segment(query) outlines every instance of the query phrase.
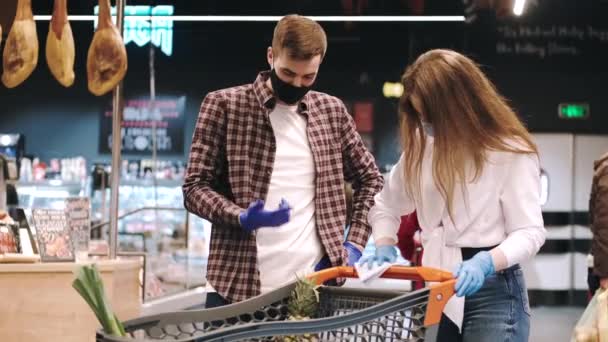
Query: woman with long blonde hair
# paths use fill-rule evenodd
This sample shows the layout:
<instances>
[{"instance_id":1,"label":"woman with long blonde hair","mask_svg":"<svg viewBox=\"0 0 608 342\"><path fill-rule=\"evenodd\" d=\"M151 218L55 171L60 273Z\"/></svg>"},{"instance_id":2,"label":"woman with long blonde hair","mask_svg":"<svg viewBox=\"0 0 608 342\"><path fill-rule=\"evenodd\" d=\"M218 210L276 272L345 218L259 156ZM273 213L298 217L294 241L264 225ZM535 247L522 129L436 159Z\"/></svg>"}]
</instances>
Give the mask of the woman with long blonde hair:
<instances>
[{"instance_id":1,"label":"woman with long blonde hair","mask_svg":"<svg viewBox=\"0 0 608 342\"><path fill-rule=\"evenodd\" d=\"M404 93L400 99L401 131L403 153L385 181L384 189L375 198L375 203L368 215L377 249L375 255L367 260L369 264L395 261L396 255L395 245L401 216L416 210L421 228L424 251L423 265L452 271L457 279L455 288L456 294L447 304L439 328L438 341L527 341L529 333L529 303L520 263L534 256L546 240L540 205L540 169L537 149L530 135L513 111L480 69L471 59L451 50L432 50L421 55L406 71L402 78Z\"/></svg>"}]
</instances>

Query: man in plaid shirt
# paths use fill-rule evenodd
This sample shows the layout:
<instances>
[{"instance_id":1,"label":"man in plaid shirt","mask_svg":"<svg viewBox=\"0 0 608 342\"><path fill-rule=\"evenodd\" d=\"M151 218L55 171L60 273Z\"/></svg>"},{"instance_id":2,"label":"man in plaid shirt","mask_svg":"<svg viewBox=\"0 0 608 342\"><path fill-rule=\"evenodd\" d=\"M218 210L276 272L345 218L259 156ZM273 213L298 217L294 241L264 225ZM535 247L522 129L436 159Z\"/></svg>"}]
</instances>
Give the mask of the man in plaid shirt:
<instances>
[{"instance_id":1,"label":"man in plaid shirt","mask_svg":"<svg viewBox=\"0 0 608 342\"><path fill-rule=\"evenodd\" d=\"M327 47L326 35L319 24L305 17L290 15L280 20L275 28L272 45L268 49L267 58L272 71L259 73L254 83L211 92L207 95L202 104L193 137L188 167L183 190L187 210L212 222L207 278L217 292L214 302L208 301L208 307L243 300L278 287L300 275L331 266L351 265L358 260L371 232L366 218L375 194L381 190L383 180L370 153L365 147L342 101L329 95L311 90ZM352 216L348 236L344 242L344 228L346 224L345 181L351 182L354 191Z\"/></svg>"}]
</instances>

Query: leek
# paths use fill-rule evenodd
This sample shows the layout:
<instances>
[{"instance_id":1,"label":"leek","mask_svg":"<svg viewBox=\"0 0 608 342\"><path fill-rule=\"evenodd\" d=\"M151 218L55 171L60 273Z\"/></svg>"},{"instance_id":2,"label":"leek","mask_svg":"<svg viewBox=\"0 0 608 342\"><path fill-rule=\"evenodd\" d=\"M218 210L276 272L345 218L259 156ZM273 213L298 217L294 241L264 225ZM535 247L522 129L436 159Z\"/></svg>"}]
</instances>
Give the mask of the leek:
<instances>
[{"instance_id":1,"label":"leek","mask_svg":"<svg viewBox=\"0 0 608 342\"><path fill-rule=\"evenodd\" d=\"M83 298L89 306L102 326L105 332L111 335L125 337L126 333L121 322L113 312L104 290L103 283L98 270L94 264L92 265L85 265L80 267L74 272L75 276L72 286Z\"/></svg>"}]
</instances>

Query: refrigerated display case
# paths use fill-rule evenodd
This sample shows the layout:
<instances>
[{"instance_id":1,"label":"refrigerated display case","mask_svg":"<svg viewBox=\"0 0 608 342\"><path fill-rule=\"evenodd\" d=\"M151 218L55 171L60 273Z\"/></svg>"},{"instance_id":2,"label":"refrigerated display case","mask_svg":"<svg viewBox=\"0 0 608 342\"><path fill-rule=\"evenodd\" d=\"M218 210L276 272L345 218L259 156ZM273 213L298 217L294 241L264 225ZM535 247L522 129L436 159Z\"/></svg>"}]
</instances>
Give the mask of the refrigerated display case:
<instances>
[{"instance_id":1,"label":"refrigerated display case","mask_svg":"<svg viewBox=\"0 0 608 342\"><path fill-rule=\"evenodd\" d=\"M46 181L28 182L19 182L15 184L18 196L19 206L26 209L37 208L62 209L65 205L64 200L69 197L82 196L88 196L86 183L82 182L67 182L59 180L44 180Z\"/></svg>"},{"instance_id":2,"label":"refrigerated display case","mask_svg":"<svg viewBox=\"0 0 608 342\"><path fill-rule=\"evenodd\" d=\"M188 213L183 207L182 180L126 180L121 183L119 190L119 218L118 222L119 242L119 251L128 251L145 252L147 256L146 300L162 297L205 285L205 278L208 252L208 239L211 223ZM104 192L109 204L109 191L95 191L92 197L93 214L105 222L108 214L102 212L102 201Z\"/></svg>"},{"instance_id":3,"label":"refrigerated display case","mask_svg":"<svg viewBox=\"0 0 608 342\"><path fill-rule=\"evenodd\" d=\"M146 253L145 263L144 302L161 298L206 285L206 270L211 223L189 213L183 207L182 180L126 180L121 182L119 191L118 251ZM75 182L50 181L16 184L20 206L27 209L36 208L46 208L63 209L65 198L76 196L90 196L91 200L92 233L102 239L107 239L110 190L92 190L90 180L81 183Z\"/></svg>"}]
</instances>

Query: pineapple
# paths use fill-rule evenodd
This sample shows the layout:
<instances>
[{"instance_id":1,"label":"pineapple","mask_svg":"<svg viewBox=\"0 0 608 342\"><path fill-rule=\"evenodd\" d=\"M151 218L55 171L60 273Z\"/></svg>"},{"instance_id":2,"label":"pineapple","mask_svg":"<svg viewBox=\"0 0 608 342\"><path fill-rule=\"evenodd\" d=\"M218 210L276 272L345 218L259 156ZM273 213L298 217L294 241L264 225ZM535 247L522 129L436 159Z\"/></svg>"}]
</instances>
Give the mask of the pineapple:
<instances>
[{"instance_id":1,"label":"pineapple","mask_svg":"<svg viewBox=\"0 0 608 342\"><path fill-rule=\"evenodd\" d=\"M295 288L292 292L289 301L288 306L289 320L293 320L296 321L309 319L315 315L319 306L319 294L317 288L319 287L316 283L314 279L302 279L298 278ZM282 341L284 342L317 341L318 340L315 336L308 334L301 336L285 336Z\"/></svg>"}]
</instances>

